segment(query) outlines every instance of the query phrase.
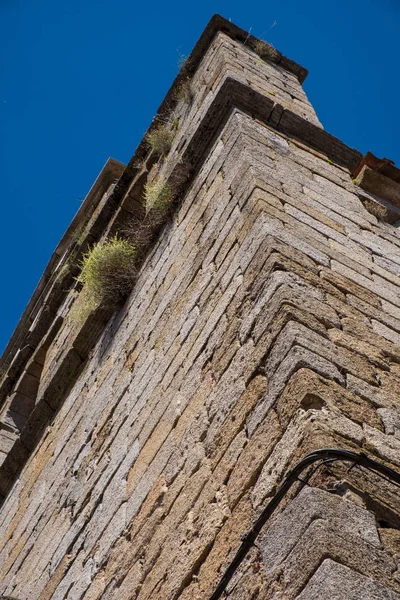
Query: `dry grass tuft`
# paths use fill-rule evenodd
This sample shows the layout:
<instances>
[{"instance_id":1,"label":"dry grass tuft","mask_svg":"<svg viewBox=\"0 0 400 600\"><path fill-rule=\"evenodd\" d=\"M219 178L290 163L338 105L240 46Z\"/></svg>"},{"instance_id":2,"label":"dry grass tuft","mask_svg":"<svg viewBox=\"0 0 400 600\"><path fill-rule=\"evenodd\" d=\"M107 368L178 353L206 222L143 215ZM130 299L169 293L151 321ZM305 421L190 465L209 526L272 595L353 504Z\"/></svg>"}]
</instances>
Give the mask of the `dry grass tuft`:
<instances>
[{"instance_id":1,"label":"dry grass tuft","mask_svg":"<svg viewBox=\"0 0 400 600\"><path fill-rule=\"evenodd\" d=\"M145 215L144 219L140 219L134 216L126 222L124 228L120 231L128 239L133 241L137 246L138 259L144 256L149 245L153 240L159 228L166 220L166 210L158 210L153 208Z\"/></svg>"},{"instance_id":2,"label":"dry grass tuft","mask_svg":"<svg viewBox=\"0 0 400 600\"><path fill-rule=\"evenodd\" d=\"M68 315L68 319L72 322L74 326L82 326L85 322L91 313L99 307L99 304L94 301L89 292L87 288L84 287L76 298Z\"/></svg>"},{"instance_id":3,"label":"dry grass tuft","mask_svg":"<svg viewBox=\"0 0 400 600\"><path fill-rule=\"evenodd\" d=\"M146 214L148 214L152 211L160 211L164 213L169 210L173 202L175 195L173 186L166 182L156 179L151 183L144 185L144 199Z\"/></svg>"},{"instance_id":4,"label":"dry grass tuft","mask_svg":"<svg viewBox=\"0 0 400 600\"><path fill-rule=\"evenodd\" d=\"M146 136L146 140L156 155L165 156L170 151L174 138L176 134L176 130L172 130L165 124L161 124L156 128L149 132Z\"/></svg>"},{"instance_id":5,"label":"dry grass tuft","mask_svg":"<svg viewBox=\"0 0 400 600\"><path fill-rule=\"evenodd\" d=\"M176 90L175 89L174 95L175 99L179 102L190 105L192 103L194 95L192 86L192 82L190 78L185 78L182 82Z\"/></svg>"},{"instance_id":6,"label":"dry grass tuft","mask_svg":"<svg viewBox=\"0 0 400 600\"><path fill-rule=\"evenodd\" d=\"M84 287L82 291L84 300L82 308L90 312L99 306L105 307L114 305L122 299L130 289L136 273L136 245L115 235L103 245L95 244L83 257L81 264L81 272L77 279Z\"/></svg>"},{"instance_id":7,"label":"dry grass tuft","mask_svg":"<svg viewBox=\"0 0 400 600\"><path fill-rule=\"evenodd\" d=\"M281 53L277 50L270 44L262 40L257 39L253 44L253 48L256 53L263 59L269 60L275 63L279 58Z\"/></svg>"}]
</instances>

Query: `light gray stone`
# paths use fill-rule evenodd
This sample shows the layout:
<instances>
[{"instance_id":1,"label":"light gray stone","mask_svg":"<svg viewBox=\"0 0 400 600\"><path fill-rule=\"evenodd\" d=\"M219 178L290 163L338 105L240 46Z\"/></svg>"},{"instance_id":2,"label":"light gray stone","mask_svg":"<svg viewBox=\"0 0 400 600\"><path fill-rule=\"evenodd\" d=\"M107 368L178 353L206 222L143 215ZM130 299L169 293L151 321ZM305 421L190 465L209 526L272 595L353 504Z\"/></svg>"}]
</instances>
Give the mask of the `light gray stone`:
<instances>
[{"instance_id":1,"label":"light gray stone","mask_svg":"<svg viewBox=\"0 0 400 600\"><path fill-rule=\"evenodd\" d=\"M313 575L302 592L296 598L296 600L319 600L322 598L329 598L329 600L360 600L361 598L367 600L400 600L400 595L394 591L374 580L330 559L326 559Z\"/></svg>"}]
</instances>

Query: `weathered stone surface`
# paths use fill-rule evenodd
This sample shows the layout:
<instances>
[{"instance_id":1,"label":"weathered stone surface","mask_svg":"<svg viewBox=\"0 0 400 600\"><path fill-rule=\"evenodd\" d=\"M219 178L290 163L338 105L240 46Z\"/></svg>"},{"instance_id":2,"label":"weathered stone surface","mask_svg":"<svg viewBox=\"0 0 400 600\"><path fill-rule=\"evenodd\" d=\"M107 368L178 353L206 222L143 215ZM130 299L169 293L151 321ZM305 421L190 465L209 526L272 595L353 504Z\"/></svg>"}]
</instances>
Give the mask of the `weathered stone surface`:
<instances>
[{"instance_id":1,"label":"weathered stone surface","mask_svg":"<svg viewBox=\"0 0 400 600\"><path fill-rule=\"evenodd\" d=\"M380 542L373 515L340 497L318 489L305 488L291 503L262 537L260 542L265 567L267 574L275 569L285 561L295 546L313 522L320 519L325 520L331 524L337 523L341 530L341 535L357 535L370 544L379 548Z\"/></svg>"},{"instance_id":2,"label":"weathered stone surface","mask_svg":"<svg viewBox=\"0 0 400 600\"><path fill-rule=\"evenodd\" d=\"M365 574L386 586L391 582L399 592L399 585L392 581L392 574L395 568L394 562L388 558L384 552L376 549L363 542L360 538L349 533L344 534L341 524L322 519L317 519L312 523L288 558L283 568L284 573L281 581L288 597L293 599L304 586L312 573L316 570L323 559L328 556L354 570L359 568L360 561L363 561L363 570Z\"/></svg>"},{"instance_id":3,"label":"weathered stone surface","mask_svg":"<svg viewBox=\"0 0 400 600\"><path fill-rule=\"evenodd\" d=\"M324 132L298 81L304 71L277 53L256 55L253 38L218 17L200 40L187 71L178 75L177 87L190 75L190 101L171 90L152 129L173 110L176 133L170 152L160 162L143 142L116 185L123 166L107 166L58 249L57 254L4 356L8 371L1 389L0 454L0 592L25 600L132 600L203 600L211 595L245 535L295 463L314 450L333 446L367 453L388 465L399 469L400 319L400 237L395 228L367 211L349 174L360 155ZM399 598L399 493L390 482L346 462L320 466L297 497L295 483L226 587L229 599ZM61 269L90 245L120 228L127 216L143 219L142 186L156 177L175 182L180 191L170 219L158 224L154 242L145 251L127 302L113 311L95 311L80 325L70 318L80 292L72 270L64 280ZM80 242L73 236L81 225Z\"/></svg>"},{"instance_id":4,"label":"weathered stone surface","mask_svg":"<svg viewBox=\"0 0 400 600\"><path fill-rule=\"evenodd\" d=\"M329 598L333 600L357 600L364 598L370 600L398 600L400 595L387 587L372 579L361 575L360 573L330 559L325 559L304 589L297 598L299 600L318 600L323 597Z\"/></svg>"}]
</instances>

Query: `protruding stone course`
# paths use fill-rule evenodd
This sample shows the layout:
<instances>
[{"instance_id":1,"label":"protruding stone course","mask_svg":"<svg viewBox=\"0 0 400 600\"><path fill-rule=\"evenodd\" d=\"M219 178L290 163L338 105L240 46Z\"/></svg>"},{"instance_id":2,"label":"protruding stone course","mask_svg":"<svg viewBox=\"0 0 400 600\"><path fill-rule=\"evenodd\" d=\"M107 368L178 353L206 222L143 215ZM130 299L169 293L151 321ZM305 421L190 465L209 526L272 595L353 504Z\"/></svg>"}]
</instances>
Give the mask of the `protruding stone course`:
<instances>
[{"instance_id":1,"label":"protruding stone course","mask_svg":"<svg viewBox=\"0 0 400 600\"><path fill-rule=\"evenodd\" d=\"M323 130L300 85L305 70L275 52L264 61L237 27L215 16L193 53L192 67L178 77L176 86L191 77L190 96L171 90L160 110L173 105L178 125L169 154L160 161L143 142L116 185L122 165L109 163L59 249L58 265L36 295L39 306L29 309L4 356L8 371L1 386L0 443L0 592L22 600L129 600L204 600L210 597L240 543L264 505L274 494L290 468L310 451L330 446L366 452L392 467L400 469L400 421L398 403L400 388L400 236L395 226L372 211L366 201L389 202L352 181L360 155ZM345 598L398 599L400 593L399 562L400 517L399 488L358 467L337 463L320 468L297 496L298 485L287 495L225 590L229 600ZM80 324L70 319L81 290L76 281L80 256L94 241L115 235L133 215L135 227L144 218L143 185L156 177L175 185L179 195L173 215L147 235L139 275L125 304L114 311L99 309ZM399 188L394 166L385 164L378 173Z\"/></svg>"}]
</instances>

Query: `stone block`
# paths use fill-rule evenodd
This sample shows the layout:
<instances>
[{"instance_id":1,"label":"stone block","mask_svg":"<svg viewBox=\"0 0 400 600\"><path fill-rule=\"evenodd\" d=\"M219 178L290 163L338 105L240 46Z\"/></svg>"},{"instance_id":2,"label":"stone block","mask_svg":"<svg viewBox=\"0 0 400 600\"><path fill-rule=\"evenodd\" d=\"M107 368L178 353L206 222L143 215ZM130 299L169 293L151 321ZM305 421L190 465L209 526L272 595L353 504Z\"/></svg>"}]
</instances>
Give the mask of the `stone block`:
<instances>
[{"instance_id":1,"label":"stone block","mask_svg":"<svg viewBox=\"0 0 400 600\"><path fill-rule=\"evenodd\" d=\"M9 397L8 403L9 409L25 417L28 417L32 411L35 405L35 398L29 397L25 395L18 391L16 391Z\"/></svg>"},{"instance_id":2,"label":"stone block","mask_svg":"<svg viewBox=\"0 0 400 600\"><path fill-rule=\"evenodd\" d=\"M25 369L27 373L38 379L40 379L41 373L42 373L43 365L36 361L35 357L32 357L28 362Z\"/></svg>"},{"instance_id":3,"label":"stone block","mask_svg":"<svg viewBox=\"0 0 400 600\"><path fill-rule=\"evenodd\" d=\"M328 598L331 600L359 600L362 598L366 600L399 600L400 596L398 593L375 580L331 559L328 558L323 561L321 565L313 575L301 593L296 598L296 600L319 600L322 598Z\"/></svg>"},{"instance_id":4,"label":"stone block","mask_svg":"<svg viewBox=\"0 0 400 600\"><path fill-rule=\"evenodd\" d=\"M280 515L275 518L274 522L261 537L260 546L262 551L264 566L268 574L283 564L312 523L319 520L324 520L331 524L335 523L341 531L341 535L356 535L376 548L380 548L380 542L373 514L342 498L333 494L317 488L309 488L305 487Z\"/></svg>"},{"instance_id":5,"label":"stone block","mask_svg":"<svg viewBox=\"0 0 400 600\"><path fill-rule=\"evenodd\" d=\"M113 311L100 308L94 312L90 313L84 324L80 328L72 343L74 349L78 353L82 360L86 359L88 355L104 330L105 325L109 319L112 312Z\"/></svg>"},{"instance_id":6,"label":"stone block","mask_svg":"<svg viewBox=\"0 0 400 600\"><path fill-rule=\"evenodd\" d=\"M400 591L400 586L393 576L395 565L394 561L381 550L366 542L360 537L352 532L344 530L342 519L324 519L323 514L322 517L313 521L298 541L286 561L278 568L284 572L280 577L280 581L284 588L286 594L289 599L296 597L324 559L329 557L353 570L362 569L364 575L376 580L384 586L393 587L395 591ZM264 544L264 555L269 551ZM269 576L273 579L275 574L271 572Z\"/></svg>"},{"instance_id":7,"label":"stone block","mask_svg":"<svg viewBox=\"0 0 400 600\"><path fill-rule=\"evenodd\" d=\"M1 422L12 430L22 430L27 420L27 417L10 409L8 409L3 413L1 418Z\"/></svg>"},{"instance_id":8,"label":"stone block","mask_svg":"<svg viewBox=\"0 0 400 600\"><path fill-rule=\"evenodd\" d=\"M400 439L400 408L394 407L392 408L378 408L377 411L381 418L383 422L385 433L389 435L394 435L398 439Z\"/></svg>"},{"instance_id":9,"label":"stone block","mask_svg":"<svg viewBox=\"0 0 400 600\"><path fill-rule=\"evenodd\" d=\"M0 427L0 452L7 454L11 448L18 437L17 433L16 432L14 433L6 429Z\"/></svg>"},{"instance_id":10,"label":"stone block","mask_svg":"<svg viewBox=\"0 0 400 600\"><path fill-rule=\"evenodd\" d=\"M8 453L6 458L0 467L0 495L6 496L13 485L15 481L16 474L20 472L22 466L26 461L30 453L28 449L17 439Z\"/></svg>"},{"instance_id":11,"label":"stone block","mask_svg":"<svg viewBox=\"0 0 400 600\"><path fill-rule=\"evenodd\" d=\"M400 208L400 183L393 180L381 173L370 168L365 164L357 177L357 184L363 189L379 197L383 198Z\"/></svg>"},{"instance_id":12,"label":"stone block","mask_svg":"<svg viewBox=\"0 0 400 600\"><path fill-rule=\"evenodd\" d=\"M344 385L344 378L339 371L336 366L324 358L300 346L294 346L289 351L275 372L270 374L270 380L268 392L267 392L248 419L247 424L247 428L249 435L251 435L270 409L275 403L285 388L287 382L294 373L302 368L309 368L327 379L332 379Z\"/></svg>"},{"instance_id":13,"label":"stone block","mask_svg":"<svg viewBox=\"0 0 400 600\"><path fill-rule=\"evenodd\" d=\"M35 400L39 386L39 378L26 371L24 371L15 386L15 391L25 396Z\"/></svg>"},{"instance_id":14,"label":"stone block","mask_svg":"<svg viewBox=\"0 0 400 600\"><path fill-rule=\"evenodd\" d=\"M377 413L375 405L356 394L344 388L336 382L325 378L308 369L300 369L289 379L287 385L278 400L275 406L282 427L285 428L289 423L293 415L300 407L304 410L322 410L325 406L326 410L331 410L336 414L341 413L352 421L360 425L367 423L378 430L382 430L381 418Z\"/></svg>"}]
</instances>

